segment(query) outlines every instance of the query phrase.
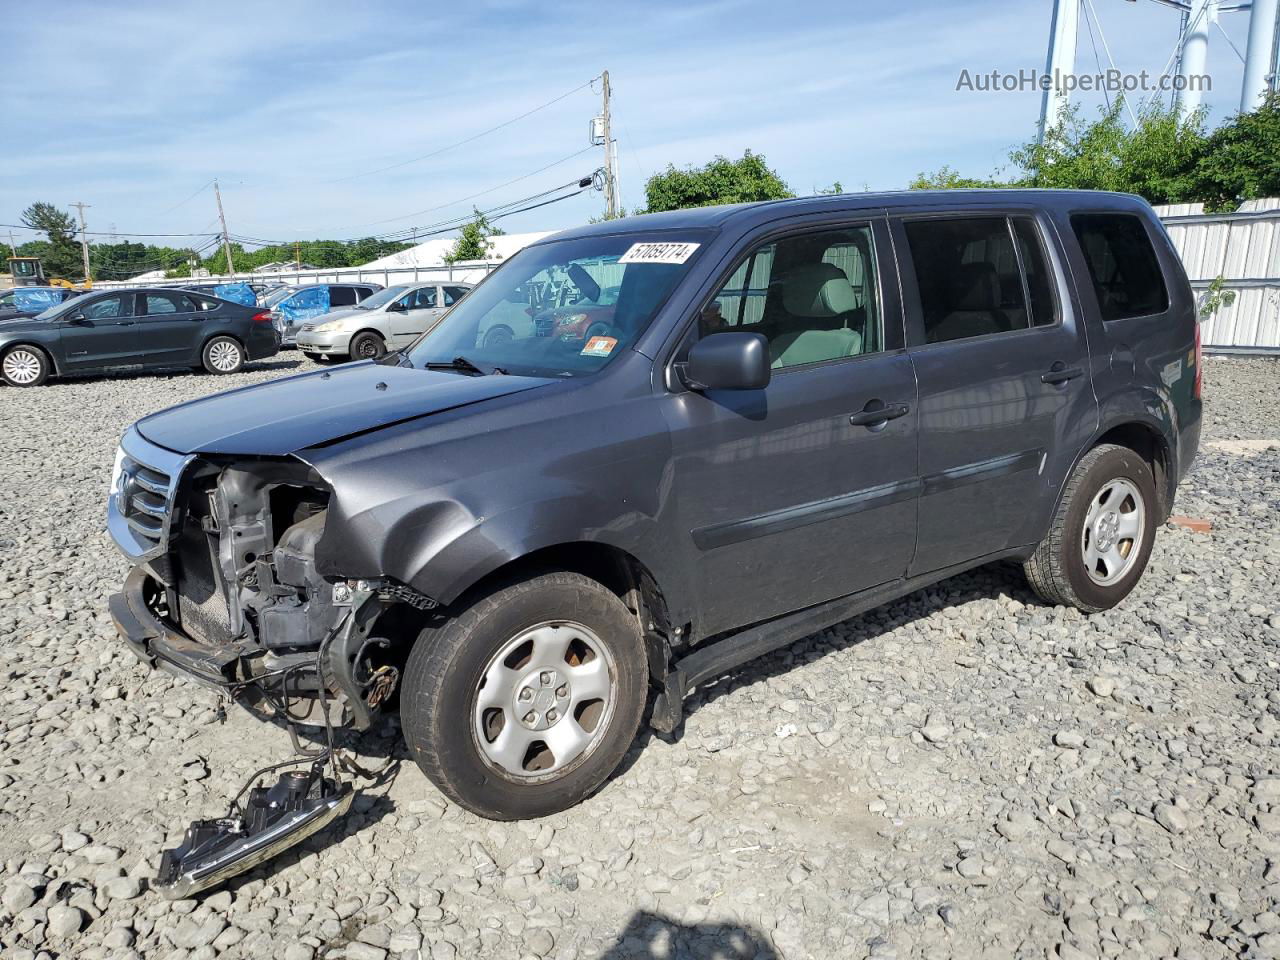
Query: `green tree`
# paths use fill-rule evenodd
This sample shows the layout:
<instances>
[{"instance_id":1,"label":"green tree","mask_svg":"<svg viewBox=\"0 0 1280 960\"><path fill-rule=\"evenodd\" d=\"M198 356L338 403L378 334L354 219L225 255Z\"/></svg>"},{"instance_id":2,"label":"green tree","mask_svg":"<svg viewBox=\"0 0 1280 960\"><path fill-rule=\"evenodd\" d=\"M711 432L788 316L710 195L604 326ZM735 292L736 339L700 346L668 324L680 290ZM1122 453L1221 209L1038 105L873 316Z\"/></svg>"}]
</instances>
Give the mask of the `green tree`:
<instances>
[{"instance_id":1,"label":"green tree","mask_svg":"<svg viewBox=\"0 0 1280 960\"><path fill-rule=\"evenodd\" d=\"M776 172L768 168L764 157L747 150L741 159L734 161L719 155L703 167L690 167L680 170L669 164L665 171L650 178L646 184L647 213L712 205L788 198L795 195Z\"/></svg>"},{"instance_id":2,"label":"green tree","mask_svg":"<svg viewBox=\"0 0 1280 960\"><path fill-rule=\"evenodd\" d=\"M990 187L1003 185L995 181L964 177L949 166L945 165L932 173L921 172L909 185L909 189L919 190L928 189L957 189Z\"/></svg>"},{"instance_id":3,"label":"green tree","mask_svg":"<svg viewBox=\"0 0 1280 960\"><path fill-rule=\"evenodd\" d=\"M1210 211L1234 209L1244 200L1280 196L1280 94L1273 93L1254 111L1238 114L1208 137L1192 175L1189 191L1198 200L1203 200Z\"/></svg>"},{"instance_id":4,"label":"green tree","mask_svg":"<svg viewBox=\"0 0 1280 960\"><path fill-rule=\"evenodd\" d=\"M477 208L473 208L474 219L463 227L456 243L444 257L444 263L449 264L465 261L485 260L489 257L493 248L488 238L504 234L502 230L492 226L484 215Z\"/></svg>"},{"instance_id":5,"label":"green tree","mask_svg":"<svg viewBox=\"0 0 1280 960\"><path fill-rule=\"evenodd\" d=\"M48 245L40 255L46 277L54 277L83 279L82 257L75 239L76 225L70 214L44 202L35 202L21 214L22 223L31 229L46 233Z\"/></svg>"}]
</instances>

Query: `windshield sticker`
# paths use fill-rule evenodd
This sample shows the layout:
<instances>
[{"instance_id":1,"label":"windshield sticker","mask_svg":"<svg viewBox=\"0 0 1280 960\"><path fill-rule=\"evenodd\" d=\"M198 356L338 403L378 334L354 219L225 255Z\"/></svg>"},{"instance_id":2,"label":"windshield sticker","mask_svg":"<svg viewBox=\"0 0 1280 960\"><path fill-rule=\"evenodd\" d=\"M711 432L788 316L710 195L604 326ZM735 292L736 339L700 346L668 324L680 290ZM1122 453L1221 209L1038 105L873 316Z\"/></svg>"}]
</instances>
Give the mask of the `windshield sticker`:
<instances>
[{"instance_id":1,"label":"windshield sticker","mask_svg":"<svg viewBox=\"0 0 1280 960\"><path fill-rule=\"evenodd\" d=\"M699 243L681 242L650 242L633 244L618 260L618 264L639 263L684 264L700 245Z\"/></svg>"},{"instance_id":2,"label":"windshield sticker","mask_svg":"<svg viewBox=\"0 0 1280 960\"><path fill-rule=\"evenodd\" d=\"M616 338L605 336L593 336L582 350L580 355L595 357L608 357L616 346L618 342Z\"/></svg>"}]
</instances>

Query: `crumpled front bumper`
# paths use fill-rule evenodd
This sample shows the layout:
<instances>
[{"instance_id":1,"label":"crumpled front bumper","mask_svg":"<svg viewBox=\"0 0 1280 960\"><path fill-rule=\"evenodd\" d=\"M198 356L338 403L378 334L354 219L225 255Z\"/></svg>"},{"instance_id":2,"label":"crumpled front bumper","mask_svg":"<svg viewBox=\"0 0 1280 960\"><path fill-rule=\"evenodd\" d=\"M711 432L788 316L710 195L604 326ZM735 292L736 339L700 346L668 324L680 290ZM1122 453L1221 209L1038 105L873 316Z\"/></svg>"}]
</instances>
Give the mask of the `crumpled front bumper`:
<instances>
[{"instance_id":1,"label":"crumpled front bumper","mask_svg":"<svg viewBox=\"0 0 1280 960\"><path fill-rule=\"evenodd\" d=\"M247 679L239 668L246 651L239 643L217 646L200 643L179 632L156 616L147 605L146 592L153 583L144 567L138 565L130 572L120 592L112 595L108 602L109 612L119 635L129 649L147 665L177 676L189 678L212 688L223 690Z\"/></svg>"}]
</instances>

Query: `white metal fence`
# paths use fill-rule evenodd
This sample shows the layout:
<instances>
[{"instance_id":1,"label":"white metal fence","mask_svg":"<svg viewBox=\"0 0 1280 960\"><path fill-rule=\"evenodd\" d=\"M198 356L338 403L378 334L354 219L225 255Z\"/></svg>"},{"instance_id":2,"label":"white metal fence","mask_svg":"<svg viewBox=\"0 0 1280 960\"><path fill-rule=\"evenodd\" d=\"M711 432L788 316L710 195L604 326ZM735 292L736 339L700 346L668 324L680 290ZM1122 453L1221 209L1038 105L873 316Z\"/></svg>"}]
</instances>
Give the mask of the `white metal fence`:
<instances>
[{"instance_id":1,"label":"white metal fence","mask_svg":"<svg viewBox=\"0 0 1280 960\"><path fill-rule=\"evenodd\" d=\"M1202 298L1216 279L1223 277L1223 289L1236 293L1234 303L1221 307L1204 325L1202 333L1205 347L1223 352L1253 352L1280 353L1280 208L1280 200L1268 199L1246 203L1239 212L1224 214L1205 214L1198 212L1199 205L1157 208L1185 266L1194 290Z\"/></svg>"}]
</instances>

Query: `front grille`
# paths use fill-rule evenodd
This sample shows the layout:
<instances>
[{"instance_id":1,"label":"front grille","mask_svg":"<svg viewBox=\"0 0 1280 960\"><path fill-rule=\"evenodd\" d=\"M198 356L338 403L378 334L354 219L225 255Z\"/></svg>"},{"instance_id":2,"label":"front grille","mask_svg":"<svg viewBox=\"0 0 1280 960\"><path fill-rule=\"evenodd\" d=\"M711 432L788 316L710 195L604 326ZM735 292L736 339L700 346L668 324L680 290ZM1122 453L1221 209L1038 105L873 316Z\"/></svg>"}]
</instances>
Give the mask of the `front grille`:
<instances>
[{"instance_id":1,"label":"front grille","mask_svg":"<svg viewBox=\"0 0 1280 960\"><path fill-rule=\"evenodd\" d=\"M169 531L174 511L174 499L182 471L192 458L174 453L149 443L132 426L122 440L108 505L108 529L120 549L132 560L139 562L155 558L167 551Z\"/></svg>"}]
</instances>

